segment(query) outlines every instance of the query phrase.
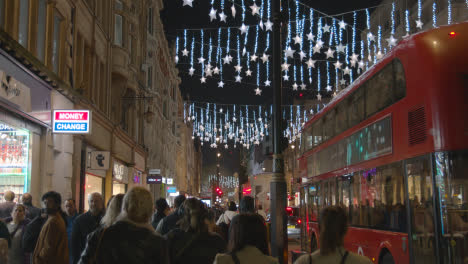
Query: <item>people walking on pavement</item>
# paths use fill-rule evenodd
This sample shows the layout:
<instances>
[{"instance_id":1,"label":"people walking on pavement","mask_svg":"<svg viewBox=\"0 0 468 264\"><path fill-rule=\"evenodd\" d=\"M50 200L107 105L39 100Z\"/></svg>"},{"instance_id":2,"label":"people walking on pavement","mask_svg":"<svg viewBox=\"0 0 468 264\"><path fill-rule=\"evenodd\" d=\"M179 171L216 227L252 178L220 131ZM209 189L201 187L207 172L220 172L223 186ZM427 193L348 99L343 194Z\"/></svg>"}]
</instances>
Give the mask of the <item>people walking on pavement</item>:
<instances>
[{"instance_id":1,"label":"people walking on pavement","mask_svg":"<svg viewBox=\"0 0 468 264\"><path fill-rule=\"evenodd\" d=\"M22 203L26 208L26 218L30 220L34 219L35 218L40 215L40 208L33 206L32 201L32 195L29 193L24 193L21 198Z\"/></svg>"},{"instance_id":2,"label":"people walking on pavement","mask_svg":"<svg viewBox=\"0 0 468 264\"><path fill-rule=\"evenodd\" d=\"M98 227L103 216L105 210L103 196L99 193L95 192L90 194L88 198L89 211L77 217L74 222L72 230L71 245L71 252L72 263L77 264L86 245L87 240L87 236L92 232Z\"/></svg>"},{"instance_id":3,"label":"people walking on pavement","mask_svg":"<svg viewBox=\"0 0 468 264\"><path fill-rule=\"evenodd\" d=\"M331 264L371 264L372 262L367 258L346 250L344 247L344 237L347 231L348 224L346 212L342 207L336 206L331 206L323 209L320 215L319 222L319 230L320 234L319 239L320 248L311 254L304 255L295 261L295 264L302 264L315 263L320 264L324 263Z\"/></svg>"},{"instance_id":4,"label":"people walking on pavement","mask_svg":"<svg viewBox=\"0 0 468 264\"><path fill-rule=\"evenodd\" d=\"M160 221L156 229L156 230L159 234L164 235L166 234L173 229L177 228L177 223L182 217L183 213L181 209L181 207L184 202L186 198L184 195L178 195L174 200L174 202L175 208L173 213L167 216Z\"/></svg>"},{"instance_id":5,"label":"people walking on pavement","mask_svg":"<svg viewBox=\"0 0 468 264\"><path fill-rule=\"evenodd\" d=\"M152 226L156 229L160 221L168 215L170 211L170 208L166 200L167 199L161 198L157 200L156 200L155 204L156 210L152 218Z\"/></svg>"},{"instance_id":6,"label":"people walking on pavement","mask_svg":"<svg viewBox=\"0 0 468 264\"><path fill-rule=\"evenodd\" d=\"M226 242L216 233L209 232L208 225L208 211L200 200L193 198L189 198L184 202L183 209L183 216L180 222L179 228L173 230L166 235L169 249L170 261L172 264L191 263L213 263L216 254L224 252L226 249Z\"/></svg>"},{"instance_id":7,"label":"people walking on pavement","mask_svg":"<svg viewBox=\"0 0 468 264\"><path fill-rule=\"evenodd\" d=\"M22 238L24 230L26 226L30 220L25 217L26 211L26 207L21 204L16 204L12 212L11 218L7 220L7 227L10 234L11 241L11 245L9 250L8 259L8 264L24 264L29 263L30 259L30 255L24 252L22 248Z\"/></svg>"},{"instance_id":8,"label":"people walking on pavement","mask_svg":"<svg viewBox=\"0 0 468 264\"><path fill-rule=\"evenodd\" d=\"M229 225L233 217L238 214L237 211L237 206L235 202L234 201L230 201L228 204L228 208L227 209L219 218L216 224L218 225L222 223Z\"/></svg>"},{"instance_id":9,"label":"people walking on pavement","mask_svg":"<svg viewBox=\"0 0 468 264\"><path fill-rule=\"evenodd\" d=\"M0 222L0 263L7 263L8 259L8 252L9 244L11 243L10 239L10 235L7 227L5 223L1 221Z\"/></svg>"},{"instance_id":10,"label":"people walking on pavement","mask_svg":"<svg viewBox=\"0 0 468 264\"><path fill-rule=\"evenodd\" d=\"M47 219L40 232L33 255L33 264L48 264L52 263L57 264L64 264L69 263L68 244L67 240L66 225L63 217L61 214L61 197L59 193L51 191L44 194L42 198L45 208L45 212L47 215Z\"/></svg>"},{"instance_id":11,"label":"people walking on pavement","mask_svg":"<svg viewBox=\"0 0 468 264\"><path fill-rule=\"evenodd\" d=\"M96 254L97 246L99 239L102 235L103 231L109 227L114 223L121 212L122 205L124 196L123 194L117 194L110 200L111 202L109 203L105 214L101 220L101 224L96 230L89 234L87 238L87 242L84 250L81 255L80 259L78 263L83 264L91 263L93 256Z\"/></svg>"},{"instance_id":12,"label":"people walking on pavement","mask_svg":"<svg viewBox=\"0 0 468 264\"><path fill-rule=\"evenodd\" d=\"M121 211L115 223L104 229L98 238L96 246L96 253L94 256L94 263L109 264L150 263L150 264L169 263L167 252L167 248L162 237L156 233L150 223L150 219L154 209L151 194L148 190L142 187L134 187L127 192L124 197Z\"/></svg>"},{"instance_id":13,"label":"people walking on pavement","mask_svg":"<svg viewBox=\"0 0 468 264\"><path fill-rule=\"evenodd\" d=\"M12 213L13 207L17 204L14 202L15 194L15 193L11 191L6 191L4 195L5 202L1 203L0 204L0 220L2 220L11 216L11 211Z\"/></svg>"},{"instance_id":14,"label":"people walking on pavement","mask_svg":"<svg viewBox=\"0 0 468 264\"><path fill-rule=\"evenodd\" d=\"M266 222L267 219L267 215L265 211L264 212L263 207L262 205L258 205L258 208L257 213L263 217Z\"/></svg>"},{"instance_id":15,"label":"people walking on pavement","mask_svg":"<svg viewBox=\"0 0 468 264\"><path fill-rule=\"evenodd\" d=\"M67 233L69 249L70 249L71 245L71 239L73 226L76 219L79 215L76 208L75 200L73 199L67 199L64 206L65 208L66 219L67 225Z\"/></svg>"},{"instance_id":16,"label":"people walking on pavement","mask_svg":"<svg viewBox=\"0 0 468 264\"><path fill-rule=\"evenodd\" d=\"M260 215L251 213L246 213L244 214L240 214L234 218L231 224L229 239L228 250L228 254L217 254L215 260L214 264L245 264L249 263L264 264L275 264L279 263L276 258L269 256L269 248L267 238L267 232L265 222Z\"/></svg>"}]
</instances>

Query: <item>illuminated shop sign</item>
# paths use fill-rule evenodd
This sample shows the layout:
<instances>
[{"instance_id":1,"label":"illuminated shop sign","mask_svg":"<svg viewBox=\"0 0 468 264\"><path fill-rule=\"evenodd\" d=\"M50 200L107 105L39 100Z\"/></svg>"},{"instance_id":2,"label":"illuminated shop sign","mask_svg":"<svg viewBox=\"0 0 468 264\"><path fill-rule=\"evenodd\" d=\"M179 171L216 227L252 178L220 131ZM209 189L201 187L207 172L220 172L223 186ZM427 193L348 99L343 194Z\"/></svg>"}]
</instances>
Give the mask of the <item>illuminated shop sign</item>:
<instances>
[{"instance_id":1,"label":"illuminated shop sign","mask_svg":"<svg viewBox=\"0 0 468 264\"><path fill-rule=\"evenodd\" d=\"M53 115L53 133L76 134L86 134L90 133L90 126L91 112L88 110L54 110Z\"/></svg>"}]
</instances>

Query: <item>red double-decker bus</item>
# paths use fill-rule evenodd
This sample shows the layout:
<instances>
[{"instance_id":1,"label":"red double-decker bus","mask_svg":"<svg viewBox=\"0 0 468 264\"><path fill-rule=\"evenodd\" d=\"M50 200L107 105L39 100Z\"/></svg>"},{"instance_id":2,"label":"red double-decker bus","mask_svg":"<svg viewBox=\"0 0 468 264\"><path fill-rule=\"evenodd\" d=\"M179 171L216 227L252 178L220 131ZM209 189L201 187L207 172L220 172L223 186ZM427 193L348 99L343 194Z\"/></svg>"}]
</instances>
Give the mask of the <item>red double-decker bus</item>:
<instances>
[{"instance_id":1,"label":"red double-decker bus","mask_svg":"<svg viewBox=\"0 0 468 264\"><path fill-rule=\"evenodd\" d=\"M375 263L467 263L468 259L468 51L468 23L461 23L416 34L403 40L383 58L359 78L305 125L302 132L302 155L299 162L303 181L300 189L302 226L301 237L302 249L311 252L320 246L320 234L317 223L321 208L330 205L342 205L348 212L349 227L344 246L349 250L368 257Z\"/></svg>"}]
</instances>

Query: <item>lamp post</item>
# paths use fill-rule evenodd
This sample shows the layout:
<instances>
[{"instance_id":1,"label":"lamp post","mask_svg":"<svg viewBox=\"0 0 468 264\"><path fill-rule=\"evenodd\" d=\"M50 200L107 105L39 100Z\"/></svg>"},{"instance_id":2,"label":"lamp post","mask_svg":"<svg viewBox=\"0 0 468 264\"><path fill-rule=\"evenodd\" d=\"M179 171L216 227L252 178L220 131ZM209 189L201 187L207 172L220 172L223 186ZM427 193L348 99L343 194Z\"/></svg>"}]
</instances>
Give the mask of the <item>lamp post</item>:
<instances>
[{"instance_id":1,"label":"lamp post","mask_svg":"<svg viewBox=\"0 0 468 264\"><path fill-rule=\"evenodd\" d=\"M287 263L287 251L286 214L285 210L286 206L286 184L283 167L284 163L280 148L281 141L282 125L281 109L282 101L281 63L281 28L282 24L281 5L280 0L272 0L273 22L273 36L272 48L273 52L272 56L273 62L272 61L273 108L273 146L274 150L273 159L273 176L270 184L271 202L271 214L272 218L271 225L271 248L272 256L277 257L281 264Z\"/></svg>"}]
</instances>

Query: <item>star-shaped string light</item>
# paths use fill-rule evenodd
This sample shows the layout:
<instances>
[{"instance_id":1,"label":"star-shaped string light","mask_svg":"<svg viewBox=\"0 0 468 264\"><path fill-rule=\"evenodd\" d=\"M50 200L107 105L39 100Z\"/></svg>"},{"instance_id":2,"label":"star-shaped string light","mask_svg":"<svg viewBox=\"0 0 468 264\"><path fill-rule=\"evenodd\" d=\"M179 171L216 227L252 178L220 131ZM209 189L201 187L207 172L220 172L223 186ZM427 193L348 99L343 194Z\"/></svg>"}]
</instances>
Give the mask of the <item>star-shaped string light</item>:
<instances>
[{"instance_id":1,"label":"star-shaped string light","mask_svg":"<svg viewBox=\"0 0 468 264\"><path fill-rule=\"evenodd\" d=\"M286 62L285 62L281 65L282 71L288 71L288 70L290 66L291 65Z\"/></svg>"},{"instance_id":2,"label":"star-shaped string light","mask_svg":"<svg viewBox=\"0 0 468 264\"><path fill-rule=\"evenodd\" d=\"M269 58L269 55L268 55L264 53L263 52L263 56L261 58L263 62L264 63L268 62Z\"/></svg>"},{"instance_id":3,"label":"star-shaped string light","mask_svg":"<svg viewBox=\"0 0 468 264\"><path fill-rule=\"evenodd\" d=\"M255 61L254 62L257 60L258 56L254 54L252 55L251 56L251 61Z\"/></svg>"},{"instance_id":4,"label":"star-shaped string light","mask_svg":"<svg viewBox=\"0 0 468 264\"><path fill-rule=\"evenodd\" d=\"M305 90L306 89L306 85L303 83L300 85L301 89L301 90Z\"/></svg>"},{"instance_id":5,"label":"star-shaped string light","mask_svg":"<svg viewBox=\"0 0 468 264\"><path fill-rule=\"evenodd\" d=\"M260 96L262 91L261 88L260 90L258 86L255 90L255 95L259 95Z\"/></svg>"},{"instance_id":6,"label":"star-shaped string light","mask_svg":"<svg viewBox=\"0 0 468 264\"><path fill-rule=\"evenodd\" d=\"M226 22L226 19L227 17L223 11L219 14L220 20L220 21L225 22Z\"/></svg>"},{"instance_id":7,"label":"star-shaped string light","mask_svg":"<svg viewBox=\"0 0 468 264\"><path fill-rule=\"evenodd\" d=\"M358 55L354 53L350 56L351 60L352 61L353 61L357 62L358 58L359 55Z\"/></svg>"},{"instance_id":8,"label":"star-shaped string light","mask_svg":"<svg viewBox=\"0 0 468 264\"><path fill-rule=\"evenodd\" d=\"M376 55L376 57L379 61L383 56L383 55L381 51L378 51Z\"/></svg>"},{"instance_id":9,"label":"star-shaped string light","mask_svg":"<svg viewBox=\"0 0 468 264\"><path fill-rule=\"evenodd\" d=\"M245 73L246 73L246 76L251 76L252 72L249 68Z\"/></svg>"},{"instance_id":10,"label":"star-shaped string light","mask_svg":"<svg viewBox=\"0 0 468 264\"><path fill-rule=\"evenodd\" d=\"M192 66L189 70L189 75L192 76L193 76L195 70Z\"/></svg>"},{"instance_id":11,"label":"star-shaped string light","mask_svg":"<svg viewBox=\"0 0 468 264\"><path fill-rule=\"evenodd\" d=\"M213 71L210 69L206 69L205 71L205 75L206 77L211 76L212 76Z\"/></svg>"},{"instance_id":12,"label":"star-shaped string light","mask_svg":"<svg viewBox=\"0 0 468 264\"><path fill-rule=\"evenodd\" d=\"M332 87L329 85L327 85L326 88L326 90L330 92L331 90L332 92Z\"/></svg>"},{"instance_id":13,"label":"star-shaped string light","mask_svg":"<svg viewBox=\"0 0 468 264\"><path fill-rule=\"evenodd\" d=\"M226 55L223 59L223 64L230 64L231 60L229 56L230 55Z\"/></svg>"},{"instance_id":14,"label":"star-shaped string light","mask_svg":"<svg viewBox=\"0 0 468 264\"><path fill-rule=\"evenodd\" d=\"M261 22L260 20L259 27L263 30L264 25L262 20Z\"/></svg>"},{"instance_id":15,"label":"star-shaped string light","mask_svg":"<svg viewBox=\"0 0 468 264\"><path fill-rule=\"evenodd\" d=\"M178 63L179 61L179 57L177 56L175 56L175 63Z\"/></svg>"},{"instance_id":16,"label":"star-shaped string light","mask_svg":"<svg viewBox=\"0 0 468 264\"><path fill-rule=\"evenodd\" d=\"M335 51L330 48L329 48L326 53L326 57L327 59L330 58L334 58L334 53Z\"/></svg>"},{"instance_id":17,"label":"star-shaped string light","mask_svg":"<svg viewBox=\"0 0 468 264\"><path fill-rule=\"evenodd\" d=\"M254 16L255 14L259 15L259 9L260 9L256 4L255 2L251 7L250 5L250 7L252 11L252 15Z\"/></svg>"},{"instance_id":18,"label":"star-shaped string light","mask_svg":"<svg viewBox=\"0 0 468 264\"><path fill-rule=\"evenodd\" d=\"M422 21L419 19L417 20L416 21L416 27L420 29L422 29L423 25Z\"/></svg>"},{"instance_id":19,"label":"star-shaped string light","mask_svg":"<svg viewBox=\"0 0 468 264\"><path fill-rule=\"evenodd\" d=\"M239 64L235 66L234 67L237 73L238 71L240 73L242 69L242 66Z\"/></svg>"},{"instance_id":20,"label":"star-shaped string light","mask_svg":"<svg viewBox=\"0 0 468 264\"><path fill-rule=\"evenodd\" d=\"M345 53L345 48L347 47L341 44L343 43L338 43L340 44L336 46L337 51L343 53Z\"/></svg>"},{"instance_id":21,"label":"star-shaped string light","mask_svg":"<svg viewBox=\"0 0 468 264\"><path fill-rule=\"evenodd\" d=\"M345 79L341 79L340 82L341 85L346 85L346 80Z\"/></svg>"},{"instance_id":22,"label":"star-shaped string light","mask_svg":"<svg viewBox=\"0 0 468 264\"><path fill-rule=\"evenodd\" d=\"M189 51L185 48L182 52L183 56L188 56Z\"/></svg>"},{"instance_id":23,"label":"star-shaped string light","mask_svg":"<svg viewBox=\"0 0 468 264\"><path fill-rule=\"evenodd\" d=\"M239 75L238 74L235 78L235 81L240 83L242 79L243 78Z\"/></svg>"},{"instance_id":24,"label":"star-shaped string light","mask_svg":"<svg viewBox=\"0 0 468 264\"><path fill-rule=\"evenodd\" d=\"M203 57L199 57L201 58L198 58L198 63L200 64L204 64L205 59Z\"/></svg>"},{"instance_id":25,"label":"star-shaped string light","mask_svg":"<svg viewBox=\"0 0 468 264\"><path fill-rule=\"evenodd\" d=\"M292 47L288 47L288 48L284 50L286 57L294 58L293 57L293 55L295 52L296 51L290 48Z\"/></svg>"},{"instance_id":26,"label":"star-shaped string light","mask_svg":"<svg viewBox=\"0 0 468 264\"><path fill-rule=\"evenodd\" d=\"M248 26L247 26L243 23L241 27L240 28L241 34L245 34L247 31L248 30Z\"/></svg>"},{"instance_id":27,"label":"star-shaped string light","mask_svg":"<svg viewBox=\"0 0 468 264\"><path fill-rule=\"evenodd\" d=\"M322 97L320 94L317 94L317 97L318 101L321 101Z\"/></svg>"},{"instance_id":28,"label":"star-shaped string light","mask_svg":"<svg viewBox=\"0 0 468 264\"><path fill-rule=\"evenodd\" d=\"M205 77L201 77L200 79L201 83L206 83L206 78Z\"/></svg>"},{"instance_id":29,"label":"star-shaped string light","mask_svg":"<svg viewBox=\"0 0 468 264\"><path fill-rule=\"evenodd\" d=\"M283 77L284 82L285 81L289 81L289 77L286 73Z\"/></svg>"},{"instance_id":30,"label":"star-shaped string light","mask_svg":"<svg viewBox=\"0 0 468 264\"><path fill-rule=\"evenodd\" d=\"M345 29L347 24L346 24L343 20L338 23L340 28L341 29Z\"/></svg>"},{"instance_id":31,"label":"star-shaped string light","mask_svg":"<svg viewBox=\"0 0 468 264\"><path fill-rule=\"evenodd\" d=\"M224 84L225 83L221 80L222 81L218 82L218 87L223 88Z\"/></svg>"},{"instance_id":32,"label":"star-shaped string light","mask_svg":"<svg viewBox=\"0 0 468 264\"><path fill-rule=\"evenodd\" d=\"M312 33L311 31L308 35L307 33L307 37L309 41L312 40L313 41L315 36L312 34Z\"/></svg>"},{"instance_id":33,"label":"star-shaped string light","mask_svg":"<svg viewBox=\"0 0 468 264\"><path fill-rule=\"evenodd\" d=\"M318 43L313 47L313 53L320 53L321 48Z\"/></svg>"},{"instance_id":34,"label":"star-shaped string light","mask_svg":"<svg viewBox=\"0 0 468 264\"><path fill-rule=\"evenodd\" d=\"M388 46L391 47L395 46L396 44L397 38L396 40L392 34L390 37L386 39L388 43Z\"/></svg>"},{"instance_id":35,"label":"star-shaped string light","mask_svg":"<svg viewBox=\"0 0 468 264\"><path fill-rule=\"evenodd\" d=\"M342 65L343 64L339 62L341 61L337 61L333 64L335 67L335 69L340 69Z\"/></svg>"},{"instance_id":36,"label":"star-shaped string light","mask_svg":"<svg viewBox=\"0 0 468 264\"><path fill-rule=\"evenodd\" d=\"M183 0L183 6L189 5L187 6L193 7L192 4L193 0Z\"/></svg>"},{"instance_id":37,"label":"star-shaped string light","mask_svg":"<svg viewBox=\"0 0 468 264\"><path fill-rule=\"evenodd\" d=\"M232 4L231 9L232 16L235 17L236 15L236 9L234 4Z\"/></svg>"},{"instance_id":38,"label":"star-shaped string light","mask_svg":"<svg viewBox=\"0 0 468 264\"><path fill-rule=\"evenodd\" d=\"M370 41L375 41L375 37L370 31L367 35L367 37L369 40Z\"/></svg>"},{"instance_id":39,"label":"star-shaped string light","mask_svg":"<svg viewBox=\"0 0 468 264\"><path fill-rule=\"evenodd\" d=\"M212 7L209 14L210 18L210 22L211 22L216 19L217 10L213 8Z\"/></svg>"},{"instance_id":40,"label":"star-shaped string light","mask_svg":"<svg viewBox=\"0 0 468 264\"><path fill-rule=\"evenodd\" d=\"M213 69L213 73L215 74L219 74L220 71L218 67L217 66Z\"/></svg>"},{"instance_id":41,"label":"star-shaped string light","mask_svg":"<svg viewBox=\"0 0 468 264\"><path fill-rule=\"evenodd\" d=\"M310 68L315 68L315 62L317 61L315 61L310 58L309 59L306 63L309 69Z\"/></svg>"},{"instance_id":42,"label":"star-shaped string light","mask_svg":"<svg viewBox=\"0 0 468 264\"><path fill-rule=\"evenodd\" d=\"M297 91L298 87L297 83L294 83L292 86L294 91Z\"/></svg>"},{"instance_id":43,"label":"star-shaped string light","mask_svg":"<svg viewBox=\"0 0 468 264\"><path fill-rule=\"evenodd\" d=\"M265 86L270 86L271 85L271 81L269 80L267 80L264 82Z\"/></svg>"},{"instance_id":44,"label":"star-shaped string light","mask_svg":"<svg viewBox=\"0 0 468 264\"><path fill-rule=\"evenodd\" d=\"M265 30L268 31L272 31L272 29L273 23L268 19L266 23L265 24Z\"/></svg>"},{"instance_id":45,"label":"star-shaped string light","mask_svg":"<svg viewBox=\"0 0 468 264\"><path fill-rule=\"evenodd\" d=\"M330 32L330 26L326 24L324 24L326 25L322 27L323 31L323 33L328 32Z\"/></svg>"},{"instance_id":46,"label":"star-shaped string light","mask_svg":"<svg viewBox=\"0 0 468 264\"><path fill-rule=\"evenodd\" d=\"M307 54L305 53L301 50L299 53L300 57L300 60L303 61L303 59L307 57Z\"/></svg>"},{"instance_id":47,"label":"star-shaped string light","mask_svg":"<svg viewBox=\"0 0 468 264\"><path fill-rule=\"evenodd\" d=\"M358 62L358 67L363 70L365 66L364 62L362 60Z\"/></svg>"},{"instance_id":48,"label":"star-shaped string light","mask_svg":"<svg viewBox=\"0 0 468 264\"><path fill-rule=\"evenodd\" d=\"M349 75L350 73L350 69L347 65L343 71L344 76L345 75Z\"/></svg>"},{"instance_id":49,"label":"star-shaped string light","mask_svg":"<svg viewBox=\"0 0 468 264\"><path fill-rule=\"evenodd\" d=\"M294 39L295 44L300 44L302 42L302 38L298 35L296 35L296 37Z\"/></svg>"}]
</instances>

